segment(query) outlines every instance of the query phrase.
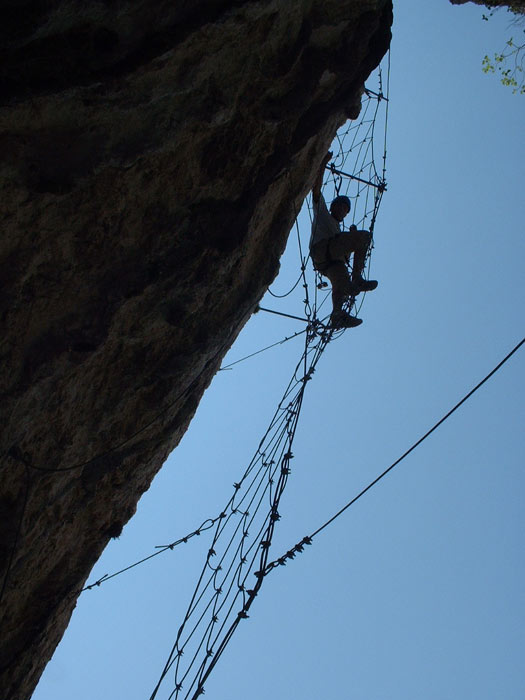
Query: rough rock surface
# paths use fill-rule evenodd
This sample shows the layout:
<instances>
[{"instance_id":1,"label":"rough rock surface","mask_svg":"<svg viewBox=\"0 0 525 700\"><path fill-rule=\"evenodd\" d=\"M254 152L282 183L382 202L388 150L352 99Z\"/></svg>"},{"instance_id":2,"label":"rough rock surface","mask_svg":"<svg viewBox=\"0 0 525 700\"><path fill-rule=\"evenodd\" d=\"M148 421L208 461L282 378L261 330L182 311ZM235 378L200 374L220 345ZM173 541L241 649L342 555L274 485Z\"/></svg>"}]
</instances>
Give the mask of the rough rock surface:
<instances>
[{"instance_id":1,"label":"rough rock surface","mask_svg":"<svg viewBox=\"0 0 525 700\"><path fill-rule=\"evenodd\" d=\"M510 9L515 12L525 12L525 0L449 0L453 4L465 4L471 2L490 8L503 7L511 8Z\"/></svg>"},{"instance_id":2,"label":"rough rock surface","mask_svg":"<svg viewBox=\"0 0 525 700\"><path fill-rule=\"evenodd\" d=\"M66 628L80 588L109 539L118 535L169 452L177 445L222 358L275 275L294 214L311 186L314 172L341 122L358 112L361 86L390 45L391 0L118 0L46 0L15 0L4 5L0 34L0 155L1 232L0 249L0 383L2 436L0 446L0 697L4 700L27 699Z\"/></svg>"}]
</instances>

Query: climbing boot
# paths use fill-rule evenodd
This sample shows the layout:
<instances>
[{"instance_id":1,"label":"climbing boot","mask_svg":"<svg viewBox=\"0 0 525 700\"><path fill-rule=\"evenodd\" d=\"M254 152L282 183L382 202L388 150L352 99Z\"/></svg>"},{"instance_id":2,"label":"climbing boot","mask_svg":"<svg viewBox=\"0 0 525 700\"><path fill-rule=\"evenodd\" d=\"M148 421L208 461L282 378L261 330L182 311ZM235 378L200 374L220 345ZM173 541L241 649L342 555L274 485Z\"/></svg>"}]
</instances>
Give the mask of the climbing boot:
<instances>
[{"instance_id":1,"label":"climbing boot","mask_svg":"<svg viewBox=\"0 0 525 700\"><path fill-rule=\"evenodd\" d=\"M362 320L345 312L341 310L332 312L330 320L331 324L333 328L351 328L359 326L362 322Z\"/></svg>"},{"instance_id":2,"label":"climbing boot","mask_svg":"<svg viewBox=\"0 0 525 700\"><path fill-rule=\"evenodd\" d=\"M376 289L378 285L378 281L374 280L367 280L361 277L357 277L352 280L352 284L358 289L365 292L372 291Z\"/></svg>"}]
</instances>

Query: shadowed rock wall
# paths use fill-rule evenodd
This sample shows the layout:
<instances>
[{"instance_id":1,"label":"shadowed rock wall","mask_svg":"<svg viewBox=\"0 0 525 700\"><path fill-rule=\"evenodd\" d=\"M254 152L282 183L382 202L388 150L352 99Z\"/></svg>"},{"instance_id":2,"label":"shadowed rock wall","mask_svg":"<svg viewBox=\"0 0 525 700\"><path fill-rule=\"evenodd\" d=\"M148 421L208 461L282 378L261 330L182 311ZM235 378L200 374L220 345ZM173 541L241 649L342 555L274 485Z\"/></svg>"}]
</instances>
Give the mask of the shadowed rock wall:
<instances>
[{"instance_id":1,"label":"shadowed rock wall","mask_svg":"<svg viewBox=\"0 0 525 700\"><path fill-rule=\"evenodd\" d=\"M28 699L68 622L79 590L104 547L134 513L138 499L186 429L204 392L225 354L277 272L289 229L338 126L349 116L357 116L362 83L389 47L391 0L241 0L139 1L20 0L7 3L0 29L0 156L1 235L0 244L0 407L2 432L0 446L0 697L4 700Z\"/></svg>"}]
</instances>

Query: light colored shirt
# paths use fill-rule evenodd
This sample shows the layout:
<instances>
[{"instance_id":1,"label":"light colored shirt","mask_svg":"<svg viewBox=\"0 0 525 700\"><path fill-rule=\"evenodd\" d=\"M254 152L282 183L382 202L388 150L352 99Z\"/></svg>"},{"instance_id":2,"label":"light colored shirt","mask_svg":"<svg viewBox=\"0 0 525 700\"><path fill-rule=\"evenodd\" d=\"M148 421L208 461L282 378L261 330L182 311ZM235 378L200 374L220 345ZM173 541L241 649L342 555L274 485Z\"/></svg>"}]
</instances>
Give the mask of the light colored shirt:
<instances>
[{"instance_id":1,"label":"light colored shirt","mask_svg":"<svg viewBox=\"0 0 525 700\"><path fill-rule=\"evenodd\" d=\"M313 213L312 230L309 245L310 249L319 241L332 238L341 234L339 222L331 215L326 205L324 197L320 194L318 202L313 204Z\"/></svg>"}]
</instances>

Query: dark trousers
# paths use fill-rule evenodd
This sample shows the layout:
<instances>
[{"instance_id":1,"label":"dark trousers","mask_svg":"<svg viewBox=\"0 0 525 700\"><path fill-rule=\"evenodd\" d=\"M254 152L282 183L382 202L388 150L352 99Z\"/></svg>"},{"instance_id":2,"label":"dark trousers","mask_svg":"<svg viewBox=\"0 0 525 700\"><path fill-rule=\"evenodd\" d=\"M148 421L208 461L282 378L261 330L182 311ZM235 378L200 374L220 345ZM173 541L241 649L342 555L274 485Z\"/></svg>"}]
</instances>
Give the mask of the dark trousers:
<instances>
[{"instance_id":1,"label":"dark trousers","mask_svg":"<svg viewBox=\"0 0 525 700\"><path fill-rule=\"evenodd\" d=\"M341 310L345 299L352 294L354 289L347 267L349 257L353 252L352 279L359 279L362 275L367 253L371 244L372 236L368 231L355 229L331 238L322 240L313 245L310 252L314 267L324 276L330 280L332 287L332 299L334 312Z\"/></svg>"}]
</instances>

